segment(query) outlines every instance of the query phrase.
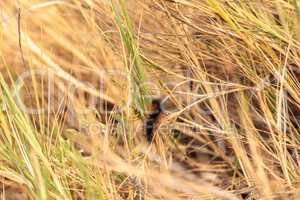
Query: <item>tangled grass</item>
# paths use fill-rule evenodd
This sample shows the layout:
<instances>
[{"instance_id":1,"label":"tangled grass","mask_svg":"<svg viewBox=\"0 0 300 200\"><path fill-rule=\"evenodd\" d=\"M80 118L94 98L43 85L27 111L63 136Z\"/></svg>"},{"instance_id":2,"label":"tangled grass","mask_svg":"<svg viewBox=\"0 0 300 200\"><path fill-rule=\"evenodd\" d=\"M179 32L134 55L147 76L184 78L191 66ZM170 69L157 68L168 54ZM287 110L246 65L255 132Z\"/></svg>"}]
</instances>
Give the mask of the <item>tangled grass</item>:
<instances>
[{"instance_id":1,"label":"tangled grass","mask_svg":"<svg viewBox=\"0 0 300 200\"><path fill-rule=\"evenodd\" d=\"M0 192L2 199L20 200L27 199L89 200L96 199L231 199L300 199L300 140L299 136L300 102L300 2L296 0L253 0L249 1L219 0L72 0L20 0L16 1L2 0L0 4L0 95L0 181L2 188Z\"/></svg>"}]
</instances>

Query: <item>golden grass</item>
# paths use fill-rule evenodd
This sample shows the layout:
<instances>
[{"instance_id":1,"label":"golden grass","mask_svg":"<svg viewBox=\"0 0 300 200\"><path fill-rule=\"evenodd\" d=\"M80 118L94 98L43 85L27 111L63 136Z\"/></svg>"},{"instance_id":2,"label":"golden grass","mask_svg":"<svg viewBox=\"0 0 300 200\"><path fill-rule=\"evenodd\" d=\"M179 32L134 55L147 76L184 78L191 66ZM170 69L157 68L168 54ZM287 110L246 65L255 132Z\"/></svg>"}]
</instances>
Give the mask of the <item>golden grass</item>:
<instances>
[{"instance_id":1,"label":"golden grass","mask_svg":"<svg viewBox=\"0 0 300 200\"><path fill-rule=\"evenodd\" d=\"M89 199L269 199L300 199L299 179L300 149L299 129L300 109L300 59L299 48L300 12L298 0L258 0L244 1L210 0L138 0L56 0L50 1L32 0L0 1L0 89L0 181L2 188L0 192L2 199ZM160 99L163 112L155 120L152 142L146 140L145 125L154 110L151 104L152 99Z\"/></svg>"}]
</instances>

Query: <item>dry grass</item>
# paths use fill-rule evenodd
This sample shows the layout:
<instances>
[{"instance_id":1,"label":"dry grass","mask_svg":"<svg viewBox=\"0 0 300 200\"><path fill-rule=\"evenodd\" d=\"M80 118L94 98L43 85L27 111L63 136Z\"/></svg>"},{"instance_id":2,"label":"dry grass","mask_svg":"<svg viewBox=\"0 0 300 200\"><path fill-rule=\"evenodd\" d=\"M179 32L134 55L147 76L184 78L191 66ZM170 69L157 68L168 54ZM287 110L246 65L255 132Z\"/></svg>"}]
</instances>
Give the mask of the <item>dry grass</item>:
<instances>
[{"instance_id":1,"label":"dry grass","mask_svg":"<svg viewBox=\"0 0 300 200\"><path fill-rule=\"evenodd\" d=\"M0 180L2 188L0 194L2 199L60 199L211 199L300 199L300 193L300 154L299 121L300 115L300 42L300 2L296 0L258 0L244 1L210 0L130 0L126 1L108 0L22 0L16 1L2 0L0 4L0 85L1 91L0 104ZM155 119L152 142L146 141L145 126L153 111L152 99L160 99L163 112Z\"/></svg>"}]
</instances>

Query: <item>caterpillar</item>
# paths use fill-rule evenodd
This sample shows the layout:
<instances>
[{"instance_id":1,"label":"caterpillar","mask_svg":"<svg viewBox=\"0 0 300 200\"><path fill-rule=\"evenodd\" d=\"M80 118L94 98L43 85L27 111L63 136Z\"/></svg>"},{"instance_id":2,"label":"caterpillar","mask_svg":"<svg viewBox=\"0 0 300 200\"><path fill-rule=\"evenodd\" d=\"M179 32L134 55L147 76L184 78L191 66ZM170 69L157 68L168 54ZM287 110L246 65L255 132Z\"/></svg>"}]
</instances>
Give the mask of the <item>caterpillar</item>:
<instances>
[{"instance_id":1,"label":"caterpillar","mask_svg":"<svg viewBox=\"0 0 300 200\"><path fill-rule=\"evenodd\" d=\"M150 112L148 116L145 121L145 135L148 142L152 142L154 134L156 124L158 121L159 117L161 114L163 110L162 111L161 103L159 99L153 99L151 103L151 107Z\"/></svg>"}]
</instances>

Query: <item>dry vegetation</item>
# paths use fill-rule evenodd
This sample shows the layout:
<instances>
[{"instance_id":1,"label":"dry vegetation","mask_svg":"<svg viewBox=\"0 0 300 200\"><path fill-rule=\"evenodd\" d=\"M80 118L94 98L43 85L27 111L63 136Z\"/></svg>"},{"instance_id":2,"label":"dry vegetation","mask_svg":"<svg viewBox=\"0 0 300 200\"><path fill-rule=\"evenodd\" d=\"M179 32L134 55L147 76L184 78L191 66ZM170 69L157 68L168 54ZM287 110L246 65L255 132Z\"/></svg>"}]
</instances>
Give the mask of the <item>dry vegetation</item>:
<instances>
[{"instance_id":1,"label":"dry vegetation","mask_svg":"<svg viewBox=\"0 0 300 200\"><path fill-rule=\"evenodd\" d=\"M300 127L298 122L300 114L300 2L295 0L121 0L0 0L0 104L0 195L2 199L19 200L28 199L47 200L137 199L221 199L300 199ZM158 98L162 111L158 116L153 113L158 106ZM154 118L153 127L147 127L150 117ZM151 100L157 100L153 106Z\"/></svg>"}]
</instances>

